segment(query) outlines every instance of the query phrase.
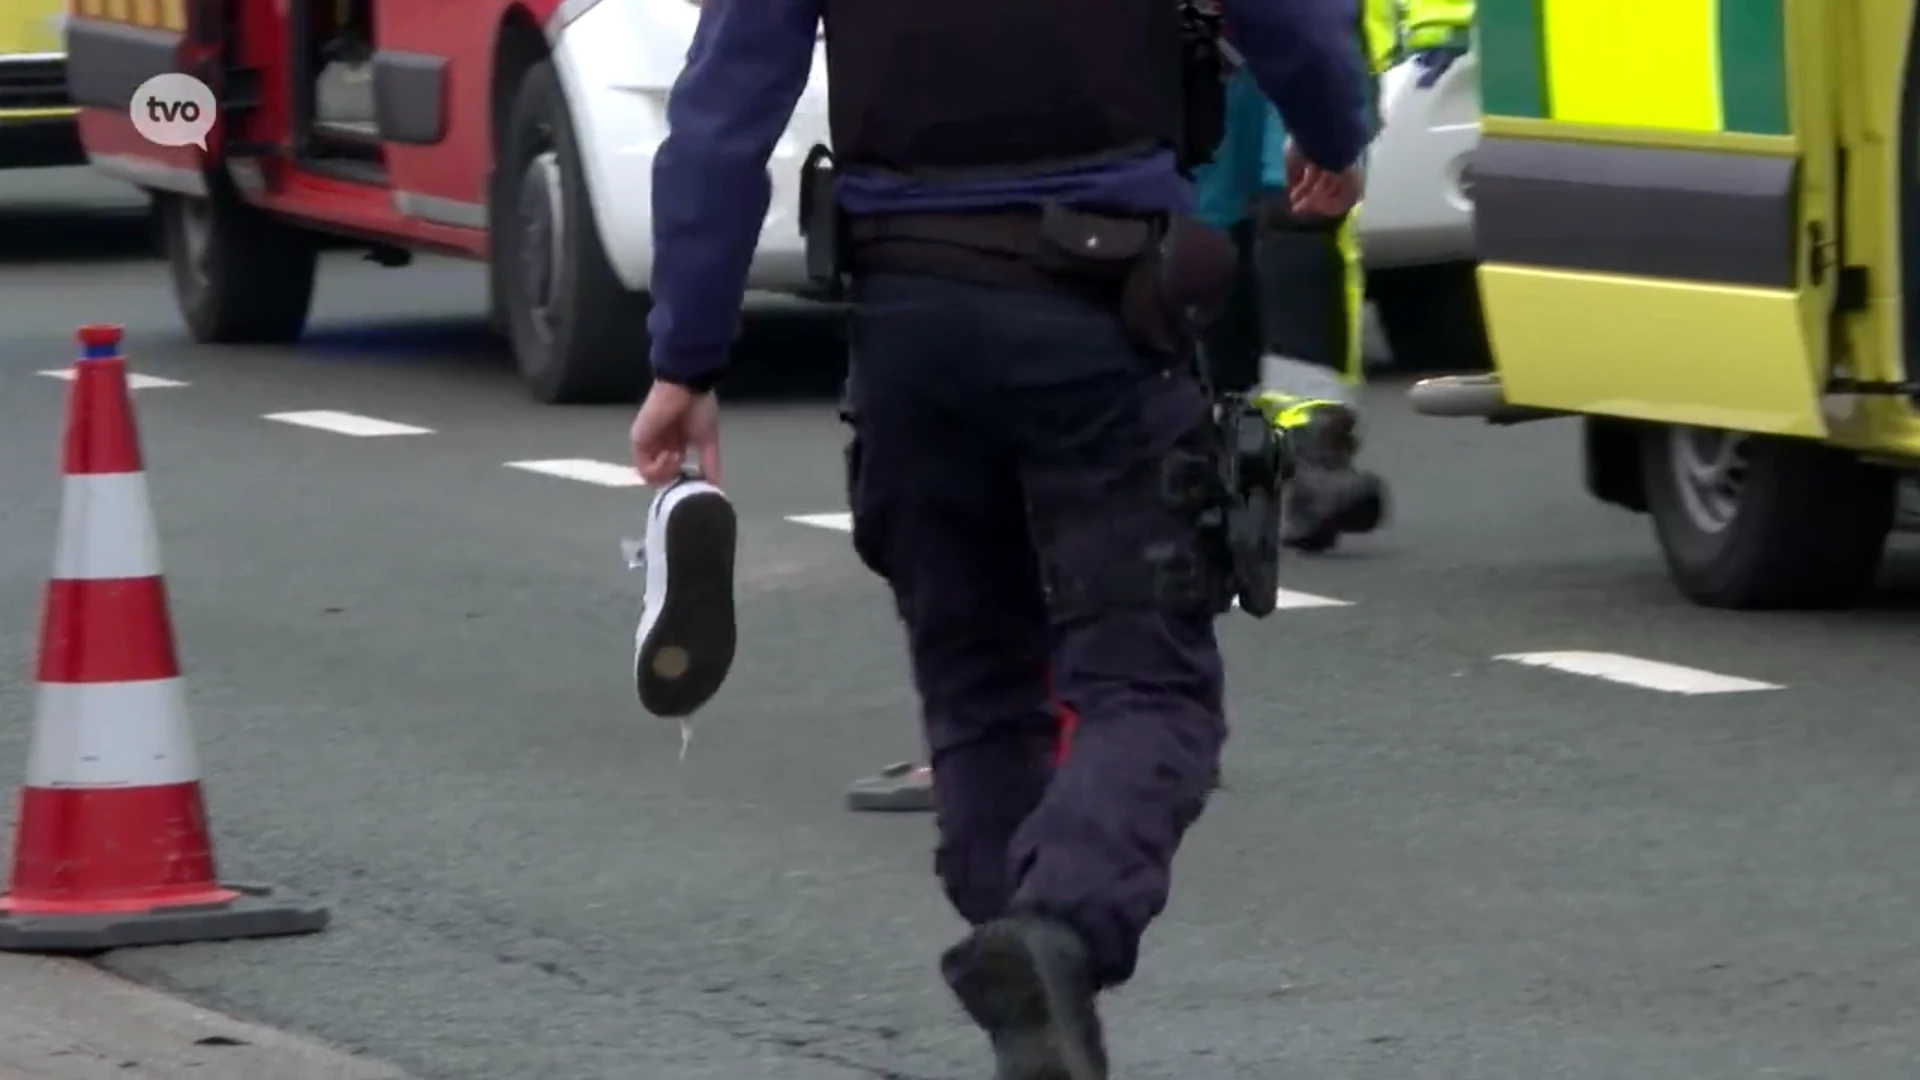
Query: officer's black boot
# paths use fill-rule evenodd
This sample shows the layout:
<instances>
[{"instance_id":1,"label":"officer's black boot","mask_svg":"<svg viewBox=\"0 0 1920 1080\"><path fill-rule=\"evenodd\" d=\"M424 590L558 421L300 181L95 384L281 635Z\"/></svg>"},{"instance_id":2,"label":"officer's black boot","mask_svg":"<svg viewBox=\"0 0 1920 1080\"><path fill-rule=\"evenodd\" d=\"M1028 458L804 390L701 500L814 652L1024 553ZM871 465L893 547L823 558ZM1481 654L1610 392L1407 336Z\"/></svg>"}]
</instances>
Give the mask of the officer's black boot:
<instances>
[{"instance_id":1,"label":"officer's black boot","mask_svg":"<svg viewBox=\"0 0 1920 1080\"><path fill-rule=\"evenodd\" d=\"M1355 461L1359 448L1356 415L1350 407L1339 401L1268 392L1260 394L1259 403L1273 417L1275 426L1286 435L1296 463L1296 474L1287 492L1282 539L1289 546L1306 553L1332 549L1342 534L1372 532L1386 519L1387 485L1376 473L1358 468Z\"/></svg>"},{"instance_id":2,"label":"officer's black boot","mask_svg":"<svg viewBox=\"0 0 1920 1080\"><path fill-rule=\"evenodd\" d=\"M1097 989L1090 971L1087 950L1079 935L1063 924L1043 918L1016 916L984 924L942 956L942 972L967 1013L989 1035L996 1057L995 1080L1109 1080L1108 1062L1102 1027L1095 1004Z\"/></svg>"}]
</instances>

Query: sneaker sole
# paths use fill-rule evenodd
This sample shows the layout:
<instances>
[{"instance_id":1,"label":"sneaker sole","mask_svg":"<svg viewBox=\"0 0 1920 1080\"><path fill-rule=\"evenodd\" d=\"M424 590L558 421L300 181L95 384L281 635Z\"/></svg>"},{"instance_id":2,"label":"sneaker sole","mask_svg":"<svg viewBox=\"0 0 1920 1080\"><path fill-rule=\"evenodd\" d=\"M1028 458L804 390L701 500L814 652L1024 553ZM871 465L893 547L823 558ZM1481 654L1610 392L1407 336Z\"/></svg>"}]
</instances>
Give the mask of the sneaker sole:
<instances>
[{"instance_id":1,"label":"sneaker sole","mask_svg":"<svg viewBox=\"0 0 1920 1080\"><path fill-rule=\"evenodd\" d=\"M1061 1008L1063 993L1050 985L1025 941L1012 931L987 926L969 944L963 972L952 982L952 989L971 1018L992 1037L1002 1066L997 1080L1106 1080L1107 1073L1098 1067L1088 1045L1089 1033L1079 1030L1080 1020Z\"/></svg>"},{"instance_id":2,"label":"sneaker sole","mask_svg":"<svg viewBox=\"0 0 1920 1080\"><path fill-rule=\"evenodd\" d=\"M665 718L688 717L713 697L727 677L736 652L737 636L734 602L734 574L737 543L737 518L729 501L719 494L691 495L673 507L665 523L666 585L659 615L636 653L635 676L640 703L650 712Z\"/></svg>"}]
</instances>

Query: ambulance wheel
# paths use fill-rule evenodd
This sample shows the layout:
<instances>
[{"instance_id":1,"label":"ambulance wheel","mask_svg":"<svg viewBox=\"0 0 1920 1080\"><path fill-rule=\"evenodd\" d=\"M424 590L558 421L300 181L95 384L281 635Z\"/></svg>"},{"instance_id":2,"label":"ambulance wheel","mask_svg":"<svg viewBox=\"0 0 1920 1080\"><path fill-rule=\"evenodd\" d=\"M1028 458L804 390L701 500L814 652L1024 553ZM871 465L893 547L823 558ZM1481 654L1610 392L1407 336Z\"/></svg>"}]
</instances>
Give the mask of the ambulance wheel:
<instances>
[{"instance_id":1,"label":"ambulance wheel","mask_svg":"<svg viewBox=\"0 0 1920 1080\"><path fill-rule=\"evenodd\" d=\"M506 124L491 216L494 226L493 266L506 325L522 377L535 399L552 404L636 402L647 380L646 295L626 289L613 272L595 226L576 136L557 76L549 61L531 67L519 86Z\"/></svg>"},{"instance_id":2,"label":"ambulance wheel","mask_svg":"<svg viewBox=\"0 0 1920 1080\"><path fill-rule=\"evenodd\" d=\"M1894 518L1896 475L1813 441L1673 426L1652 426L1647 429L1641 455L1648 509L1673 582L1682 594L1702 606L1737 609L1838 608L1858 602L1874 584Z\"/></svg>"},{"instance_id":3,"label":"ambulance wheel","mask_svg":"<svg viewBox=\"0 0 1920 1080\"><path fill-rule=\"evenodd\" d=\"M1393 359L1392 369L1413 373L1450 373L1491 371L1493 363L1479 295L1475 265L1469 261L1437 265L1402 267L1369 272L1366 287Z\"/></svg>"},{"instance_id":4,"label":"ambulance wheel","mask_svg":"<svg viewBox=\"0 0 1920 1080\"><path fill-rule=\"evenodd\" d=\"M295 341L305 328L314 291L319 247L312 236L247 206L224 184L214 181L208 198L163 193L157 203L163 241L180 312L194 339L205 344L277 344Z\"/></svg>"}]
</instances>

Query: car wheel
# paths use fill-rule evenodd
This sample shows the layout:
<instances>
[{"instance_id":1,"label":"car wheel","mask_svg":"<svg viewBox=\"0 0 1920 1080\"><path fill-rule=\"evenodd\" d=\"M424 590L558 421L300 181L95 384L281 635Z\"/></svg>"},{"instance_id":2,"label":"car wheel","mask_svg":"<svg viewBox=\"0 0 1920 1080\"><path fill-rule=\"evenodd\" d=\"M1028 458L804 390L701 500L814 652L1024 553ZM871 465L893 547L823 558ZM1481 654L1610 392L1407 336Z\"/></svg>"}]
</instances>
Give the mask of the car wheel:
<instances>
[{"instance_id":1,"label":"car wheel","mask_svg":"<svg viewBox=\"0 0 1920 1080\"><path fill-rule=\"evenodd\" d=\"M626 289L614 274L596 229L574 130L558 79L550 61L531 67L519 87L507 123L490 221L494 223L492 258L499 303L522 378L537 400L558 404L635 401L647 383L646 295Z\"/></svg>"},{"instance_id":2,"label":"car wheel","mask_svg":"<svg viewBox=\"0 0 1920 1080\"><path fill-rule=\"evenodd\" d=\"M1873 586L1894 518L1896 473L1812 441L1674 426L1652 426L1645 431L1642 458L1648 506L1672 581L1685 596L1703 606L1740 609L1845 607L1857 601Z\"/></svg>"},{"instance_id":3,"label":"car wheel","mask_svg":"<svg viewBox=\"0 0 1920 1080\"><path fill-rule=\"evenodd\" d=\"M1473 263L1463 263L1395 268L1368 273L1367 288L1397 370L1422 373L1490 371L1493 362Z\"/></svg>"},{"instance_id":4,"label":"car wheel","mask_svg":"<svg viewBox=\"0 0 1920 1080\"><path fill-rule=\"evenodd\" d=\"M157 211L177 303L191 335L199 342L227 344L277 344L296 340L304 330L314 291L319 247L311 234L287 225L244 204L230 188L216 181L208 198L168 194L158 196Z\"/></svg>"}]
</instances>

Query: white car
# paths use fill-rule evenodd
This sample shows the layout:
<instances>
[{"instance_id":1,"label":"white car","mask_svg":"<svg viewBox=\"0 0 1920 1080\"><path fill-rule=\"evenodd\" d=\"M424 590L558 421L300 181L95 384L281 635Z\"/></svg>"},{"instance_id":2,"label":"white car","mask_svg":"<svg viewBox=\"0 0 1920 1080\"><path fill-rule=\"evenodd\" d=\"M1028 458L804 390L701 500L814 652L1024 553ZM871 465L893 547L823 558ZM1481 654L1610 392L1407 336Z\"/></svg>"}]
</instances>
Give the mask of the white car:
<instances>
[{"instance_id":1,"label":"white car","mask_svg":"<svg viewBox=\"0 0 1920 1080\"><path fill-rule=\"evenodd\" d=\"M1491 359L1477 290L1470 161L1479 140L1480 111L1475 57L1470 53L1453 63L1431 87L1418 86L1422 70L1409 60L1382 77L1381 106L1384 126L1369 156L1367 190L1359 211L1359 238L1369 294L1397 367L1426 371L1489 370Z\"/></svg>"},{"instance_id":2,"label":"white car","mask_svg":"<svg viewBox=\"0 0 1920 1080\"><path fill-rule=\"evenodd\" d=\"M583 163L600 237L616 277L626 289L637 292L647 289L652 271L651 188L654 155L666 133L665 98L683 66L701 8L684 0L628 0L597 4L569 25L553 55L575 123L582 128ZM778 144L769 167L773 191L749 278L750 289L803 295L808 289L798 222L800 171L811 147L829 141L824 49L816 45L812 76L783 140Z\"/></svg>"}]
</instances>

